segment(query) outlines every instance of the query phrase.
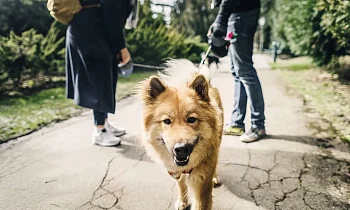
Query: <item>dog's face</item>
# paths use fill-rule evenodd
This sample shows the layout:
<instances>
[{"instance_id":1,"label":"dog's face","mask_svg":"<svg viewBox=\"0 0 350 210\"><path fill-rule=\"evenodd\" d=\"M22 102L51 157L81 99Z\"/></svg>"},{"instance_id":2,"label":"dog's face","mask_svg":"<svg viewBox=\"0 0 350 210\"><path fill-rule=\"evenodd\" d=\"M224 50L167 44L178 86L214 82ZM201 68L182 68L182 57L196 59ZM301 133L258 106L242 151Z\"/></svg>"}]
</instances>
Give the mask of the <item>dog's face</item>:
<instances>
[{"instance_id":1,"label":"dog's face","mask_svg":"<svg viewBox=\"0 0 350 210\"><path fill-rule=\"evenodd\" d=\"M146 81L142 89L142 94L144 105L144 122L145 137L144 143L146 147L151 148L149 154L162 162L166 167L171 168L179 166L186 170L194 167L204 160L213 150L216 143L212 140L214 135L217 121L217 116L214 108L210 102L208 82L203 75L197 75L191 82L180 87L168 87L160 78L153 76Z\"/></svg>"}]
</instances>

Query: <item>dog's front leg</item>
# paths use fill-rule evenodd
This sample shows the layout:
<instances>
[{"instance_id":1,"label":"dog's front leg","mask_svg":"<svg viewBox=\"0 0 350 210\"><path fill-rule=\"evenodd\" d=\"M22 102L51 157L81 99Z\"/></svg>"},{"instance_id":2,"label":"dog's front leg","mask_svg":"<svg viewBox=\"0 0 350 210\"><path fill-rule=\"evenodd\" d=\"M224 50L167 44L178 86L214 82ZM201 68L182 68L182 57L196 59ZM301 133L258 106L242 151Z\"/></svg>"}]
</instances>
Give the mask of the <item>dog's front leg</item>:
<instances>
[{"instance_id":1,"label":"dog's front leg","mask_svg":"<svg viewBox=\"0 0 350 210\"><path fill-rule=\"evenodd\" d=\"M183 210L187 209L188 205L188 191L187 186L185 180L186 182L186 176L185 174L181 174L180 178L177 180L178 190L178 198L175 204L175 209L178 210Z\"/></svg>"},{"instance_id":2,"label":"dog's front leg","mask_svg":"<svg viewBox=\"0 0 350 210\"><path fill-rule=\"evenodd\" d=\"M200 181L196 180L196 181L191 183L191 189L193 192L192 210L211 210L212 208L212 198L213 180L213 176L209 176L211 177L206 177L206 179Z\"/></svg>"}]
</instances>

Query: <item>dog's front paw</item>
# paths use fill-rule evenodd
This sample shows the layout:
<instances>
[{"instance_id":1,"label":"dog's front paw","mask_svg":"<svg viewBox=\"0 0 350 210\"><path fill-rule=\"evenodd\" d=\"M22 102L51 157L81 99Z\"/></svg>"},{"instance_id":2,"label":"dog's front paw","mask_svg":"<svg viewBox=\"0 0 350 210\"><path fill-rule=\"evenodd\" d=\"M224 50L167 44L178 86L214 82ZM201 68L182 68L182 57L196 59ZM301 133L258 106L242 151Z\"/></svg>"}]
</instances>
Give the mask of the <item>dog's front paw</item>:
<instances>
[{"instance_id":1,"label":"dog's front paw","mask_svg":"<svg viewBox=\"0 0 350 210\"><path fill-rule=\"evenodd\" d=\"M189 210L191 209L188 203L181 200L177 200L175 204L175 210Z\"/></svg>"}]
</instances>

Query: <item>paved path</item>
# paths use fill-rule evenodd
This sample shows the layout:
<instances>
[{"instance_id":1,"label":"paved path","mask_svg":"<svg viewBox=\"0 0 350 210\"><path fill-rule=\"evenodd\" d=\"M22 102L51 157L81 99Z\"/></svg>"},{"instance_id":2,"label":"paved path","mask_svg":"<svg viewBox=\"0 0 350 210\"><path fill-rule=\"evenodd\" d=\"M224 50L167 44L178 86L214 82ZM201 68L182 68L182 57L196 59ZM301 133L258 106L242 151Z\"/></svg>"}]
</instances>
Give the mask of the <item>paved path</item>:
<instances>
[{"instance_id":1,"label":"paved path","mask_svg":"<svg viewBox=\"0 0 350 210\"><path fill-rule=\"evenodd\" d=\"M9 210L88 209L159 210L174 209L174 202L176 198L176 188L172 179L162 167L150 161L136 141L140 129L140 107L135 98L129 98L118 104L118 113L110 119L121 122L128 130L128 135L123 138L123 145L113 148L104 148L91 145L90 141L93 121L90 112L39 131L34 134L0 146L0 209ZM278 74L271 70L262 56L257 55L254 58L263 87L266 102L267 130L270 135L267 139L249 144L240 143L237 137L224 136L220 156L219 177L223 185L214 190L214 210L256 210L289 209L306 210L350 209L350 187L344 173L349 171L350 155L334 148L320 149L321 142L314 139L312 131L307 128L308 121L303 112L302 100L288 95ZM225 59L221 65L221 71L217 72L213 82L221 91L225 109L225 119L228 123L232 105L233 79L227 70L228 63Z\"/></svg>"}]
</instances>

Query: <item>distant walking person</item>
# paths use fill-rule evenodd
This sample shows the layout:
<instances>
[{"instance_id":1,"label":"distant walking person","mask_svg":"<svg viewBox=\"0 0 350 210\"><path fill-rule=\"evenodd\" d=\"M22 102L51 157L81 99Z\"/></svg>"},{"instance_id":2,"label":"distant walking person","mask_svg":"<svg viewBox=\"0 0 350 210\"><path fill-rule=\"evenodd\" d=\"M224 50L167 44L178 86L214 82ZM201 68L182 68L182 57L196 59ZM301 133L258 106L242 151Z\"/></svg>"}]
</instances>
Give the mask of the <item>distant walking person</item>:
<instances>
[{"instance_id":1,"label":"distant walking person","mask_svg":"<svg viewBox=\"0 0 350 210\"><path fill-rule=\"evenodd\" d=\"M242 142L252 142L266 136L265 126L264 101L261 85L252 61L254 36L256 31L260 14L260 0L214 0L214 5L219 6L219 12L212 26L213 35L217 37L222 37L226 36L227 32L232 32L237 35L237 38L232 40L229 49L229 55L231 63L231 71L234 77L235 88L234 103L230 124L224 129L224 134L229 135L239 135ZM246 113L247 101L249 99L251 106L251 127L246 133L244 121Z\"/></svg>"}]
</instances>

